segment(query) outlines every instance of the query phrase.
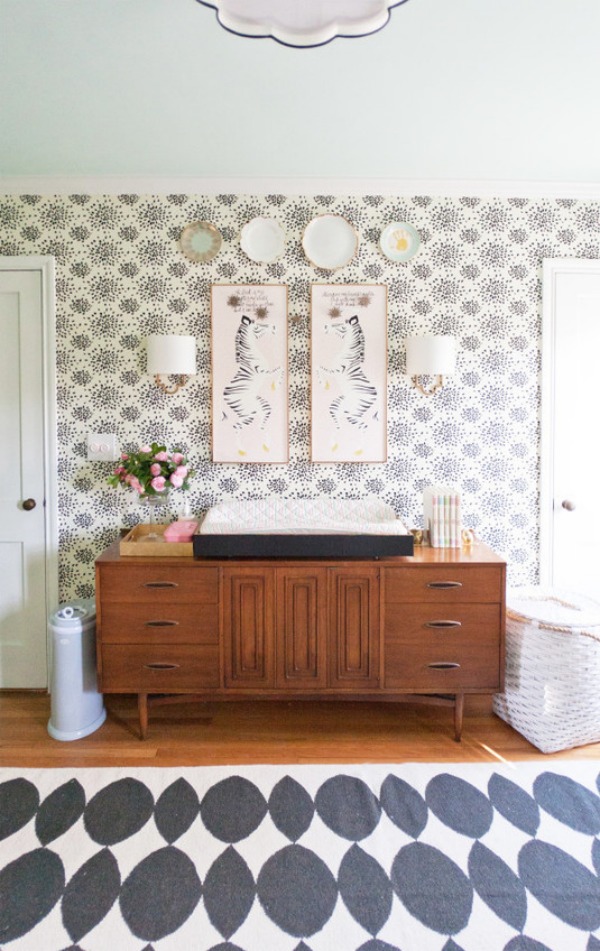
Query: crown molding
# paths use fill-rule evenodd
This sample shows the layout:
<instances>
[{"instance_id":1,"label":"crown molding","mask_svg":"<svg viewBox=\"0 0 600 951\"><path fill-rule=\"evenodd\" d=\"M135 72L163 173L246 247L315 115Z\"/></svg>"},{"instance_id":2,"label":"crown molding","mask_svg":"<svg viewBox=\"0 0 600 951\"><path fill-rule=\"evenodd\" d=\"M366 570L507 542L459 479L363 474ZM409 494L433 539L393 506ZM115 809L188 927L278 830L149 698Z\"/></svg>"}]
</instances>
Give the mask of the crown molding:
<instances>
[{"instance_id":1,"label":"crown molding","mask_svg":"<svg viewBox=\"0 0 600 951\"><path fill-rule=\"evenodd\" d=\"M88 194L93 195L144 194L152 195L173 194L201 195L238 194L333 195L376 195L404 197L419 195L439 197L564 198L587 200L600 200L600 182L563 182L460 179L319 178L187 177L149 176L25 175L21 176L0 176L0 194L11 195L35 194L48 195Z\"/></svg>"}]
</instances>

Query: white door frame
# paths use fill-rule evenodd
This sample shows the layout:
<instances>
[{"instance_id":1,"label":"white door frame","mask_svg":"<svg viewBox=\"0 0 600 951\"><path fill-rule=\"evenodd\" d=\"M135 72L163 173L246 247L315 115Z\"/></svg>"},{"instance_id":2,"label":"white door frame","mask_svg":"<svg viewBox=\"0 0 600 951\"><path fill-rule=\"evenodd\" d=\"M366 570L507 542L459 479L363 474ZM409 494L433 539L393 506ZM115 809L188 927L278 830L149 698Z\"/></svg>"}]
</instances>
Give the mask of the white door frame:
<instances>
[{"instance_id":1,"label":"white door frame","mask_svg":"<svg viewBox=\"0 0 600 951\"><path fill-rule=\"evenodd\" d=\"M45 572L46 614L58 604L58 500L57 477L57 419L56 396L56 328L55 305L55 262L53 256L0 256L0 270L25 271L38 271L41 277L42 338L43 358L43 397L44 441L43 452L44 480ZM45 638L49 672L51 669L51 644L48 632Z\"/></svg>"},{"instance_id":2,"label":"white door frame","mask_svg":"<svg viewBox=\"0 0 600 951\"><path fill-rule=\"evenodd\" d=\"M554 526L553 510L555 495L553 460L554 456L555 400L556 318L556 285L559 275L570 274L600 273L600 260L557 258L543 260L542 321L541 425L540 492L540 584L551 584L553 573Z\"/></svg>"}]
</instances>

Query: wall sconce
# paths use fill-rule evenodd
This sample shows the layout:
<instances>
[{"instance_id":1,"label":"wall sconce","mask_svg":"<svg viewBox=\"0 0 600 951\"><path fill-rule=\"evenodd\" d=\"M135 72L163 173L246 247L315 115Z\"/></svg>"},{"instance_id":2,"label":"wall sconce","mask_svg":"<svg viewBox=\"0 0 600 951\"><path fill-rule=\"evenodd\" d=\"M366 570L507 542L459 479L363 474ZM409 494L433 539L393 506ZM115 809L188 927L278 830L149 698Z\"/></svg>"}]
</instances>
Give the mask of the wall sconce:
<instances>
[{"instance_id":1,"label":"wall sconce","mask_svg":"<svg viewBox=\"0 0 600 951\"><path fill-rule=\"evenodd\" d=\"M411 378L414 386L423 394L428 396L432 395L444 385L444 377L454 372L456 365L456 342L454 336L422 336L406 338L406 372ZM423 377L435 378L427 388Z\"/></svg>"},{"instance_id":2,"label":"wall sconce","mask_svg":"<svg viewBox=\"0 0 600 951\"><path fill-rule=\"evenodd\" d=\"M166 335L154 334L147 337L147 373L154 376L156 384L164 394L174 394L188 382L189 377L196 374L196 342L194 336L180 335ZM160 375L175 375L179 377L179 381L169 388L163 381Z\"/></svg>"}]
</instances>

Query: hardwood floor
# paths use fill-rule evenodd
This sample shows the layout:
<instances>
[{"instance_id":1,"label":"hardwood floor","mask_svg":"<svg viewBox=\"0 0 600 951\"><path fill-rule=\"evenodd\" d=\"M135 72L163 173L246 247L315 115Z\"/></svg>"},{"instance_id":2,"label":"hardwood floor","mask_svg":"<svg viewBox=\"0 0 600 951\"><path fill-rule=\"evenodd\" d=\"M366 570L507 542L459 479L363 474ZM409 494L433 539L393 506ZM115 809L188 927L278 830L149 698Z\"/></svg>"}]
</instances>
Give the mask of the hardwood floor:
<instances>
[{"instance_id":1,"label":"hardwood floor","mask_svg":"<svg viewBox=\"0 0 600 951\"><path fill-rule=\"evenodd\" d=\"M600 759L600 743L545 756L491 712L490 697L467 697L462 743L454 742L451 709L416 704L317 702L276 702L188 704L161 706L152 709L147 740L139 740L136 697L116 694L106 698L107 720L101 728L86 738L71 742L59 742L50 737L46 729L50 711L49 698L41 693L0 692L0 766L43 767L164 766L271 763L276 764L390 762L457 762L580 759Z\"/></svg>"}]
</instances>

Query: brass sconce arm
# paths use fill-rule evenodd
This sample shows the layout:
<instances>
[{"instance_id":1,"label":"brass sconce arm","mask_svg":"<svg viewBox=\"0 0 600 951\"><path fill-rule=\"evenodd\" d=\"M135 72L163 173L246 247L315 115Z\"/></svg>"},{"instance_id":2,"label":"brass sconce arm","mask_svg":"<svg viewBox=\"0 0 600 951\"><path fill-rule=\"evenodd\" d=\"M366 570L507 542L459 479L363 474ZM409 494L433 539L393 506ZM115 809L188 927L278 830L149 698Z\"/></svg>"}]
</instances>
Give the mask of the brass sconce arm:
<instances>
[{"instance_id":1,"label":"brass sconce arm","mask_svg":"<svg viewBox=\"0 0 600 951\"><path fill-rule=\"evenodd\" d=\"M154 379L157 386L164 394L171 395L177 392L186 385L189 380L189 375L179 375L178 382L174 383L173 385L169 386L163 381L160 374L155 374Z\"/></svg>"},{"instance_id":2,"label":"brass sconce arm","mask_svg":"<svg viewBox=\"0 0 600 951\"><path fill-rule=\"evenodd\" d=\"M420 375L412 377L412 381L415 388L422 394L426 396L431 396L444 386L444 376L441 374L432 375L432 382L427 388L423 381L428 375Z\"/></svg>"}]
</instances>

